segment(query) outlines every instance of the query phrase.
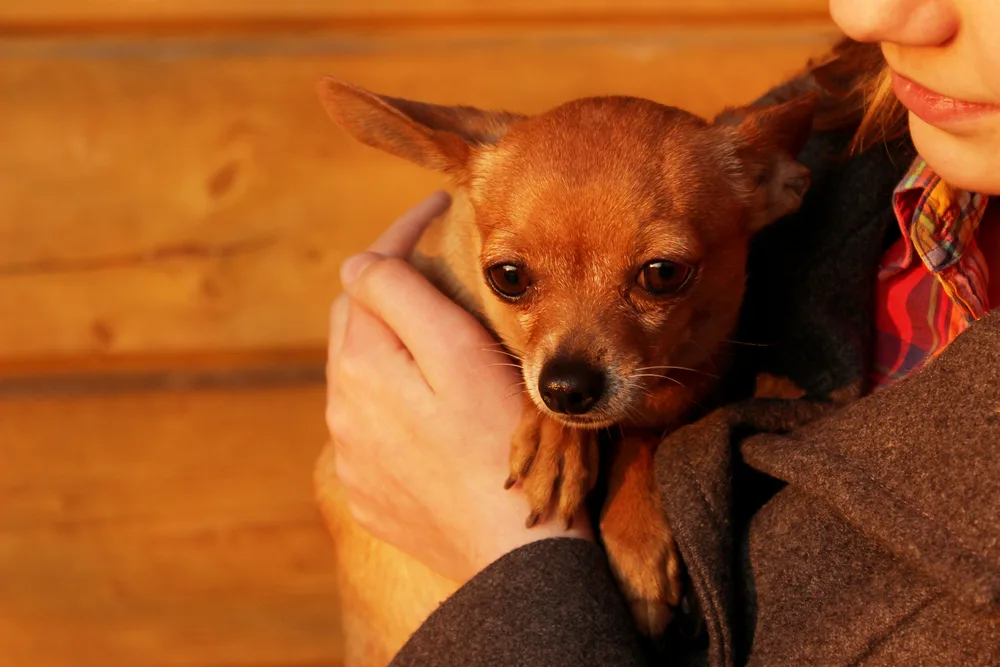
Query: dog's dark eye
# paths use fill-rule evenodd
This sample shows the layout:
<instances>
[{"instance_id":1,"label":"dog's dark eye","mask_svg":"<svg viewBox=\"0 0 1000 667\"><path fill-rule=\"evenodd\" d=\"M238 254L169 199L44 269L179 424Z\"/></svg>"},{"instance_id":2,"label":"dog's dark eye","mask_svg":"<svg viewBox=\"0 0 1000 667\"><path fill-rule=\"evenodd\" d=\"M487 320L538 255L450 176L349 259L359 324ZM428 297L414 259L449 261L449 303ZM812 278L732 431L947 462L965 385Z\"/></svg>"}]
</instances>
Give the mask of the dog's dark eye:
<instances>
[{"instance_id":1,"label":"dog's dark eye","mask_svg":"<svg viewBox=\"0 0 1000 667\"><path fill-rule=\"evenodd\" d=\"M654 260L644 265L637 276L637 282L640 287L651 294L658 295L670 294L678 291L686 285L692 272L691 268L680 263L667 260Z\"/></svg>"},{"instance_id":2,"label":"dog's dark eye","mask_svg":"<svg viewBox=\"0 0 1000 667\"><path fill-rule=\"evenodd\" d=\"M501 296L508 299L515 299L523 295L531 285L526 272L521 268L511 264L498 264L488 269L486 273L491 287Z\"/></svg>"}]
</instances>

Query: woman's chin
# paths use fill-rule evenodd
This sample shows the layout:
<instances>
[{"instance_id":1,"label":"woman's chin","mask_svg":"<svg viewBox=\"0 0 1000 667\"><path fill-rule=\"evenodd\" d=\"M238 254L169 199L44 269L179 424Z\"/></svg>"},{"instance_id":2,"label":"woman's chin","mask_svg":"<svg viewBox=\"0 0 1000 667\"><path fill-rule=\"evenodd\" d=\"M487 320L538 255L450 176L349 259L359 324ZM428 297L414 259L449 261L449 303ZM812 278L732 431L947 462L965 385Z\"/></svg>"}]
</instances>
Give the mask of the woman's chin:
<instances>
[{"instance_id":1,"label":"woman's chin","mask_svg":"<svg viewBox=\"0 0 1000 667\"><path fill-rule=\"evenodd\" d=\"M1000 195L1000 122L983 123L973 132L964 132L960 137L925 122L911 113L909 118L910 132L916 149L920 155L939 176L954 187L990 195Z\"/></svg>"}]
</instances>

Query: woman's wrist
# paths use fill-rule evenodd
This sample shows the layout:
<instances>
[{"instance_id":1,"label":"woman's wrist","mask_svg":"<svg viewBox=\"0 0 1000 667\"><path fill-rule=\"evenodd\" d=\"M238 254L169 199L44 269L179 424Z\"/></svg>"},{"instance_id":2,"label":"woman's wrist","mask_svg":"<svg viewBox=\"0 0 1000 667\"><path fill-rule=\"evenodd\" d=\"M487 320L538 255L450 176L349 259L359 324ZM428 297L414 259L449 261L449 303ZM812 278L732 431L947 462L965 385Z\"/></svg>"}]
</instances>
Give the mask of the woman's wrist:
<instances>
[{"instance_id":1,"label":"woman's wrist","mask_svg":"<svg viewBox=\"0 0 1000 667\"><path fill-rule=\"evenodd\" d=\"M505 555L529 544L547 539L562 538L578 539L593 542L594 538L588 514L585 509L581 509L574 518L571 526L565 526L555 516L551 516L529 528L524 524L530 512L526 499L519 489L515 488L505 492L505 497L499 499L479 542L478 547L471 550L472 558L468 580Z\"/></svg>"}]
</instances>

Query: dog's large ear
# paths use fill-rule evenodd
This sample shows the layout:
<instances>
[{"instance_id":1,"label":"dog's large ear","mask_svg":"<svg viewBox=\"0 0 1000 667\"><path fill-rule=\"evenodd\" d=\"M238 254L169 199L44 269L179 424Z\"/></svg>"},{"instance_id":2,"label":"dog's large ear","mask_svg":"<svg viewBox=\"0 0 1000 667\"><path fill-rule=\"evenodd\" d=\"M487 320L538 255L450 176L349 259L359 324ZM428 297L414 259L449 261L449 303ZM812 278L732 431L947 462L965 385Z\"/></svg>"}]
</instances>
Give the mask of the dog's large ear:
<instances>
[{"instance_id":1,"label":"dog's large ear","mask_svg":"<svg viewBox=\"0 0 1000 667\"><path fill-rule=\"evenodd\" d=\"M736 135L737 153L754 189L753 198L759 213L748 222L752 233L782 217L798 210L810 183L810 170L798 162L797 157L806 143L811 132L817 97L810 95L769 107L745 107L723 111L715 120L714 125L731 127Z\"/></svg>"},{"instance_id":2,"label":"dog's large ear","mask_svg":"<svg viewBox=\"0 0 1000 667\"><path fill-rule=\"evenodd\" d=\"M513 113L485 111L470 107L433 105L378 95L333 77L327 77L318 82L317 89L323 106L333 121L363 144L380 149L421 166L459 177L463 174L473 147L496 142L506 133L509 125L525 117Z\"/></svg>"}]
</instances>

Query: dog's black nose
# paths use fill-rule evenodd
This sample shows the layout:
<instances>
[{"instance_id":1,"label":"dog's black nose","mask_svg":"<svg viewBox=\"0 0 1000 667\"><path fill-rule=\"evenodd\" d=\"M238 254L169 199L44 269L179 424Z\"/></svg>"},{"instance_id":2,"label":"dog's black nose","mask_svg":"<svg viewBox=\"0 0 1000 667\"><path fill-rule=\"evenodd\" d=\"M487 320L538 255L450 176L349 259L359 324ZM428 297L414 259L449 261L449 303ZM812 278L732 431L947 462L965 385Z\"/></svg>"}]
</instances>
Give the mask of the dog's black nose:
<instances>
[{"instance_id":1,"label":"dog's black nose","mask_svg":"<svg viewBox=\"0 0 1000 667\"><path fill-rule=\"evenodd\" d=\"M605 388L605 376L602 370L582 361L556 358L546 363L539 376L539 391L546 406L555 413L578 415L586 413L600 400Z\"/></svg>"}]
</instances>

